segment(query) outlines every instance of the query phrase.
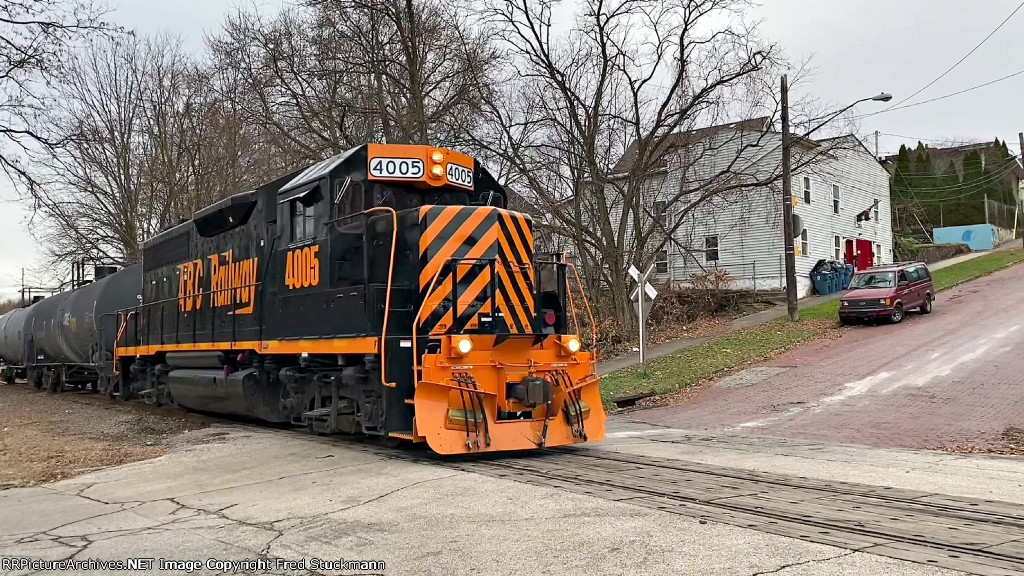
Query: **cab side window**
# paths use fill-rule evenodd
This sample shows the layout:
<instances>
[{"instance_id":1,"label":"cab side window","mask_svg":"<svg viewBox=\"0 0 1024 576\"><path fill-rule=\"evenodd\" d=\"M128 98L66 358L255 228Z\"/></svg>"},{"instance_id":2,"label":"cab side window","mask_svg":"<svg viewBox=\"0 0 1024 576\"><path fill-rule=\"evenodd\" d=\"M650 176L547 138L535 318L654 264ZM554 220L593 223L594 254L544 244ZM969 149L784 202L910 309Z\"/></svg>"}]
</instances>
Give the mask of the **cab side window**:
<instances>
[{"instance_id":1,"label":"cab side window","mask_svg":"<svg viewBox=\"0 0 1024 576\"><path fill-rule=\"evenodd\" d=\"M304 205L300 199L291 201L290 206L291 236L290 241L294 243L309 240L316 236L314 221L316 202L308 206Z\"/></svg>"}]
</instances>

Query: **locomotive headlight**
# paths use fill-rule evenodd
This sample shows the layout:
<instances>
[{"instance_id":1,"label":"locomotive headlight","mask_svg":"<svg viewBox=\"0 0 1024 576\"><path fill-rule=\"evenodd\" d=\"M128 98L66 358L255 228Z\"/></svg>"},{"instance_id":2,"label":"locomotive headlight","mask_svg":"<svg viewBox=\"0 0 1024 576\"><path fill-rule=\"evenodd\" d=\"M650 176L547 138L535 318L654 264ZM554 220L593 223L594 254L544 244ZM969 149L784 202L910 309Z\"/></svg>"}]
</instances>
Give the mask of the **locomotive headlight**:
<instances>
[{"instance_id":1,"label":"locomotive headlight","mask_svg":"<svg viewBox=\"0 0 1024 576\"><path fill-rule=\"evenodd\" d=\"M439 164L444 161L444 156L442 152L436 149L431 156L431 160L435 163Z\"/></svg>"},{"instance_id":2,"label":"locomotive headlight","mask_svg":"<svg viewBox=\"0 0 1024 576\"><path fill-rule=\"evenodd\" d=\"M561 340L562 348L564 348L566 353L573 354L578 353L583 346L583 344L578 336L564 336Z\"/></svg>"},{"instance_id":3,"label":"locomotive headlight","mask_svg":"<svg viewBox=\"0 0 1024 576\"><path fill-rule=\"evenodd\" d=\"M431 169L431 176L439 180L444 174L444 167L439 164L435 164Z\"/></svg>"},{"instance_id":4,"label":"locomotive headlight","mask_svg":"<svg viewBox=\"0 0 1024 576\"><path fill-rule=\"evenodd\" d=\"M580 351L581 347L581 340L577 337L574 336L567 338L564 342L566 348L569 352L574 354Z\"/></svg>"},{"instance_id":5,"label":"locomotive headlight","mask_svg":"<svg viewBox=\"0 0 1024 576\"><path fill-rule=\"evenodd\" d=\"M472 340L468 338L461 338L456 341L456 348L460 354L465 355L472 351L473 345Z\"/></svg>"}]
</instances>

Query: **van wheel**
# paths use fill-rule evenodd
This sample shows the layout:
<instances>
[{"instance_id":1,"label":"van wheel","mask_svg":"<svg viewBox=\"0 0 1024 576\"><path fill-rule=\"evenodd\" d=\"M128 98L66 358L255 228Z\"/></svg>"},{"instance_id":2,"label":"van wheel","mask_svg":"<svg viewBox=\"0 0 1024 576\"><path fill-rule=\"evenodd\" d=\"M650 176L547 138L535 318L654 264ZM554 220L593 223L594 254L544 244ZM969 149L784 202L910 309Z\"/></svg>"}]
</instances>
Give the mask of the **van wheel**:
<instances>
[{"instance_id":1,"label":"van wheel","mask_svg":"<svg viewBox=\"0 0 1024 576\"><path fill-rule=\"evenodd\" d=\"M904 309L902 304L897 304L891 313L890 320L892 324L898 324L902 322L904 318Z\"/></svg>"},{"instance_id":2,"label":"van wheel","mask_svg":"<svg viewBox=\"0 0 1024 576\"><path fill-rule=\"evenodd\" d=\"M931 295L928 295L924 303L920 308L920 312L923 314L931 314L933 307L933 299Z\"/></svg>"}]
</instances>

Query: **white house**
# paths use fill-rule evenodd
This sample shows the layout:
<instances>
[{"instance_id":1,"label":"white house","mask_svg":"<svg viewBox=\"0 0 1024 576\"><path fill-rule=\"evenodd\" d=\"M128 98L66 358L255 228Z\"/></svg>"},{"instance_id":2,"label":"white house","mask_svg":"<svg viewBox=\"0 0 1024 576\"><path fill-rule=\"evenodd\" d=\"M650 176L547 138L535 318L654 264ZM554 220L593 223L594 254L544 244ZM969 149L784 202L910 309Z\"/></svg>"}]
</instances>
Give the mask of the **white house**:
<instances>
[{"instance_id":1,"label":"white house","mask_svg":"<svg viewBox=\"0 0 1024 576\"><path fill-rule=\"evenodd\" d=\"M720 127L702 134L703 143L698 161L681 158L695 149L693 138L678 138L679 146L666 148L664 165L646 177L644 205L670 229L678 222L667 248L658 254L655 271L658 280L684 286L693 275L713 270L726 270L733 280L733 288L777 291L785 288L781 193L781 184L722 192L684 213L693 203L691 194L672 204L681 187L692 189L710 175L721 175L724 166L750 176L781 173L781 136L760 119ZM835 259L853 263L859 268L892 262L892 232L888 173L855 136L799 142L795 148L792 189L796 213L805 227L795 238L798 293L803 296L811 293L810 271L820 259ZM628 169L628 153L619 164Z\"/></svg>"}]
</instances>

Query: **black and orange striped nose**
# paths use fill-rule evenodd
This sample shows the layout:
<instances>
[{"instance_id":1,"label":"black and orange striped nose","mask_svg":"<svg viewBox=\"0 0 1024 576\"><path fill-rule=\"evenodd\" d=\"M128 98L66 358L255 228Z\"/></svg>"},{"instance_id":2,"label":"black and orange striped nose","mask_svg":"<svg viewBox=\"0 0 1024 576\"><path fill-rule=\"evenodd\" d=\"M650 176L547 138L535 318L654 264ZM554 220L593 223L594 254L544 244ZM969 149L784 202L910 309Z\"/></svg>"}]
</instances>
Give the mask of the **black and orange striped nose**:
<instances>
[{"instance_id":1,"label":"black and orange striped nose","mask_svg":"<svg viewBox=\"0 0 1024 576\"><path fill-rule=\"evenodd\" d=\"M425 206L420 209L421 234L419 288L423 311L419 319L420 328L432 334L448 334L478 327L482 317L493 323L489 332L519 334L532 333L535 313L532 222L527 215L490 206Z\"/></svg>"}]
</instances>

